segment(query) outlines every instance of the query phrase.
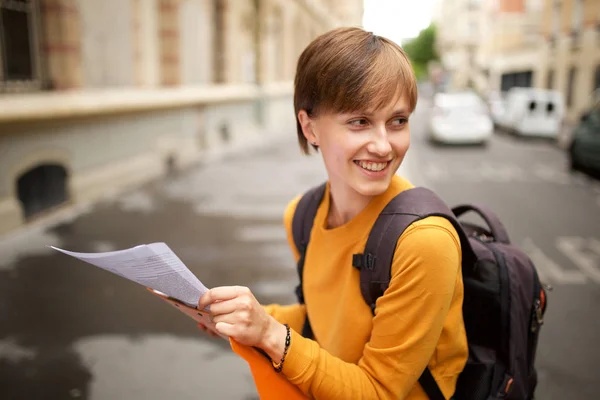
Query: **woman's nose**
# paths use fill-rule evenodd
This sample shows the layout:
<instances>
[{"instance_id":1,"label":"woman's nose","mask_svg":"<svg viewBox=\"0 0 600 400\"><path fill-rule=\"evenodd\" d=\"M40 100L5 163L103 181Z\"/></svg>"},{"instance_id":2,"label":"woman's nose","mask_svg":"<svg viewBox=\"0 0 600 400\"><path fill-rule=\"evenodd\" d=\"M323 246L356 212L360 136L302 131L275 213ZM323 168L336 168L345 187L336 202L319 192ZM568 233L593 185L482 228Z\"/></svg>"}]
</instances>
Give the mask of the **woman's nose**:
<instances>
[{"instance_id":1,"label":"woman's nose","mask_svg":"<svg viewBox=\"0 0 600 400\"><path fill-rule=\"evenodd\" d=\"M367 148L369 152L380 157L385 157L389 155L392 150L391 144L388 139L387 130L384 128L377 128Z\"/></svg>"}]
</instances>

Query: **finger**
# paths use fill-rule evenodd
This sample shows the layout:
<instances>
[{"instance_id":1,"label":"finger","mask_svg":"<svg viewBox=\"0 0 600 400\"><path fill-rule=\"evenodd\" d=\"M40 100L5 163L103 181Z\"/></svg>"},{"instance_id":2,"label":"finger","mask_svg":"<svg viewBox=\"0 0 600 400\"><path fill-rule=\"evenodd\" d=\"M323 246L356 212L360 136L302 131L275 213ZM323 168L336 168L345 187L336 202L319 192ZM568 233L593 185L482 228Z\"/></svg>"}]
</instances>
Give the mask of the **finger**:
<instances>
[{"instance_id":1,"label":"finger","mask_svg":"<svg viewBox=\"0 0 600 400\"><path fill-rule=\"evenodd\" d=\"M201 296L198 303L198 308L203 309L207 306L212 304L217 301L224 301L232 299L236 297L241 293L248 291L249 293L249 289L243 287L235 286L223 286L210 289Z\"/></svg>"},{"instance_id":2,"label":"finger","mask_svg":"<svg viewBox=\"0 0 600 400\"><path fill-rule=\"evenodd\" d=\"M216 332L212 330L208 329L206 332L208 335L215 338L220 337L220 335Z\"/></svg>"},{"instance_id":3,"label":"finger","mask_svg":"<svg viewBox=\"0 0 600 400\"><path fill-rule=\"evenodd\" d=\"M226 322L220 322L215 325L215 329L218 333L229 337L234 335L236 331L235 326Z\"/></svg>"},{"instance_id":4,"label":"finger","mask_svg":"<svg viewBox=\"0 0 600 400\"><path fill-rule=\"evenodd\" d=\"M208 327L201 323L198 323L198 328L204 332L208 335L212 337L218 337L219 335L211 329L208 328Z\"/></svg>"},{"instance_id":5,"label":"finger","mask_svg":"<svg viewBox=\"0 0 600 400\"><path fill-rule=\"evenodd\" d=\"M219 315L232 313L238 309L239 307L237 299L230 299L232 300L221 301L210 304L210 313L213 317Z\"/></svg>"},{"instance_id":6,"label":"finger","mask_svg":"<svg viewBox=\"0 0 600 400\"><path fill-rule=\"evenodd\" d=\"M243 315L239 313L235 312L233 313L221 314L217 315L213 315L211 319L214 325L215 325L220 322L224 322L232 325L241 324L239 323L244 324L246 319L244 319L244 315Z\"/></svg>"}]
</instances>

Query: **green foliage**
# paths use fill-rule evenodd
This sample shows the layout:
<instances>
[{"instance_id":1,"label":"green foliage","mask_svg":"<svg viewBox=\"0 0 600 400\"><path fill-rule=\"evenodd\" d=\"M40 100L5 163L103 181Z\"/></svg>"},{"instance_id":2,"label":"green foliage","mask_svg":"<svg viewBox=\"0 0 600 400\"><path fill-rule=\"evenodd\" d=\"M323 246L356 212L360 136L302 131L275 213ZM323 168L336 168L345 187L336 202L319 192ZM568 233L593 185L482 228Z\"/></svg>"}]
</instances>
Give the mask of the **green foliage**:
<instances>
[{"instance_id":1,"label":"green foliage","mask_svg":"<svg viewBox=\"0 0 600 400\"><path fill-rule=\"evenodd\" d=\"M412 66L417 80L420 80L427 77L427 71L426 67L421 65L422 64L412 62Z\"/></svg>"},{"instance_id":2,"label":"green foliage","mask_svg":"<svg viewBox=\"0 0 600 400\"><path fill-rule=\"evenodd\" d=\"M430 61L440 60L435 49L436 31L435 25L431 24L426 29L422 30L416 38L412 39L403 45L403 49L405 50L409 57L413 66L417 79L421 79L427 75L427 66Z\"/></svg>"}]
</instances>

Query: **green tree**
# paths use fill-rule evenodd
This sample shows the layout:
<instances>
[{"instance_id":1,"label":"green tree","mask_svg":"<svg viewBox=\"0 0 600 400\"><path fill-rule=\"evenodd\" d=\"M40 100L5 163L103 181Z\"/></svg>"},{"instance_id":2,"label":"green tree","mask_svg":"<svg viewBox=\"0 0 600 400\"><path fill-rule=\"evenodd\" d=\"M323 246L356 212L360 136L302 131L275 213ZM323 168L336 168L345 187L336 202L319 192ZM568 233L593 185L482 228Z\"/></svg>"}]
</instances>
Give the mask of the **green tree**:
<instances>
[{"instance_id":1,"label":"green tree","mask_svg":"<svg viewBox=\"0 0 600 400\"><path fill-rule=\"evenodd\" d=\"M416 38L412 39L403 45L403 48L408 55L414 68L417 79L421 79L427 75L427 66L430 61L439 59L438 55L435 49L436 31L435 25L431 24L425 29L420 31L419 35Z\"/></svg>"}]
</instances>

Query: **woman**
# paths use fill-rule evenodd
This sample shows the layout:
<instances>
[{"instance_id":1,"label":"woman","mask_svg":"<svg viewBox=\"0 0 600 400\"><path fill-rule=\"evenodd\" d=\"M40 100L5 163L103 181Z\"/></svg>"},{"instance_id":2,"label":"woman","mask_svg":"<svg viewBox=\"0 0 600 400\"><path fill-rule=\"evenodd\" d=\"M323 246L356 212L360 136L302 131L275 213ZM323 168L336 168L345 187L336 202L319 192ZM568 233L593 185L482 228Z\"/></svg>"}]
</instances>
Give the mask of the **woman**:
<instances>
[{"instance_id":1,"label":"woman","mask_svg":"<svg viewBox=\"0 0 600 400\"><path fill-rule=\"evenodd\" d=\"M360 294L359 271L351 266L352 255L363 250L370 229L385 205L397 194L412 187L411 183L396 174L410 144L409 118L415 108L417 97L416 81L409 61L401 48L389 40L357 28L339 28L317 37L301 54L297 67L294 99L299 145L306 154L312 147L321 153L328 176L326 193L315 218L304 269L305 304L261 306L246 287L219 287L209 290L199 301L200 309L209 305L218 331L242 344L262 349L273 361L273 367L308 396L319 399L427 399L417 380L427 365L447 399L453 394L458 376L467 360L467 344L462 315L463 294L460 240L450 222L440 217L425 218L411 225L398 240L392 266L392 278L389 288L377 302L374 316ZM297 260L299 255L291 236L291 222L299 197L289 203L283 217L290 245ZM300 333L308 312L316 341L302 337Z\"/></svg>"}]
</instances>

